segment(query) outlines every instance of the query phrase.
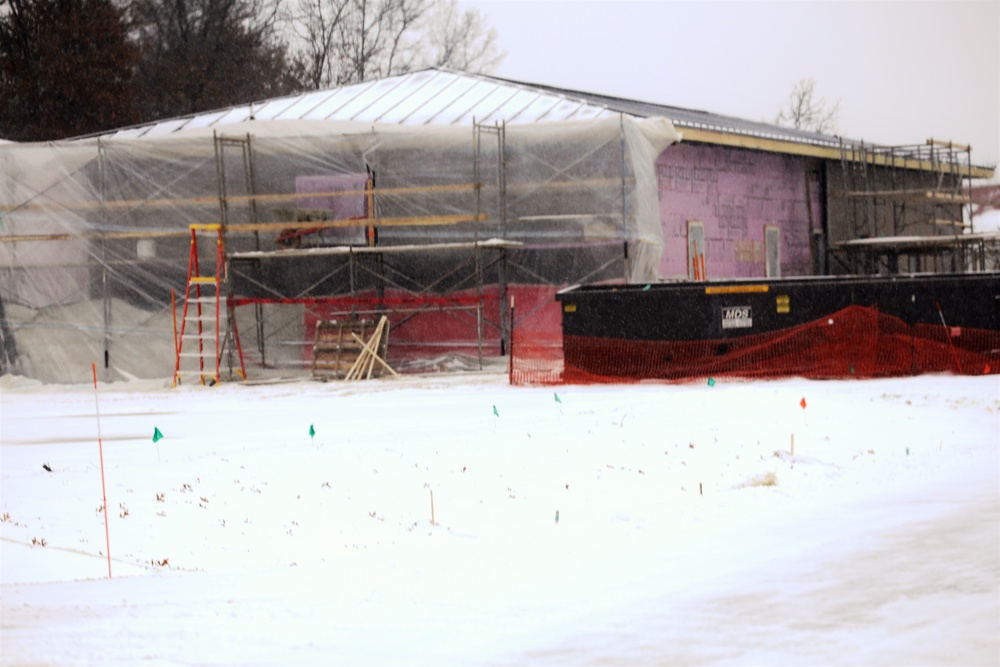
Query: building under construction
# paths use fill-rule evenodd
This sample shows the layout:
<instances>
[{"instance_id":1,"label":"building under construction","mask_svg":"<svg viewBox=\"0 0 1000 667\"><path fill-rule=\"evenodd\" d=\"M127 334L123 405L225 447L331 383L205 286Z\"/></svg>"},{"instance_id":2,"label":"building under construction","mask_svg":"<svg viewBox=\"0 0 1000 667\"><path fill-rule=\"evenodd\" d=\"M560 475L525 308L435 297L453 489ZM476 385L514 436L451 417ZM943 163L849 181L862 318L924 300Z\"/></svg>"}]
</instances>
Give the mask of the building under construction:
<instances>
[{"instance_id":1,"label":"building under construction","mask_svg":"<svg viewBox=\"0 0 1000 667\"><path fill-rule=\"evenodd\" d=\"M987 269L983 252L998 236L978 234L967 203L970 184L993 170L973 164L969 148L934 142L918 147L886 148L711 113L434 69L154 123L94 137L53 143L0 145L0 324L2 372L16 372L50 382L85 382L95 361L105 380L170 377L181 383L245 378L370 376L378 373L480 368L506 360L517 329L540 347L561 348L561 314L555 291L577 283L648 284L653 282L921 271L963 272Z\"/></svg>"}]
</instances>

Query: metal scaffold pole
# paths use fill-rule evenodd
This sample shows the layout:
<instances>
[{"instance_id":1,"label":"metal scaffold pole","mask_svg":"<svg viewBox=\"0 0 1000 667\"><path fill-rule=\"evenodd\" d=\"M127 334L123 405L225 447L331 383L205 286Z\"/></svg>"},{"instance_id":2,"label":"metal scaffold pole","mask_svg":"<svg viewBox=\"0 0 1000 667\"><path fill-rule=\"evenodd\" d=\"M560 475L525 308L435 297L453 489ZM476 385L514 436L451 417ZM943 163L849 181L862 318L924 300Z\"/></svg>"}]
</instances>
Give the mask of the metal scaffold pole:
<instances>
[{"instance_id":1,"label":"metal scaffold pole","mask_svg":"<svg viewBox=\"0 0 1000 667\"><path fill-rule=\"evenodd\" d=\"M104 380L110 383L110 331L112 323L112 304L108 278L108 268L106 251L107 239L101 238L101 254L103 313L104 330L103 335L103 358ZM104 204L106 197L106 151L103 143L99 139L97 143L98 151L99 173L99 212L102 229L108 229L107 210Z\"/></svg>"}]
</instances>

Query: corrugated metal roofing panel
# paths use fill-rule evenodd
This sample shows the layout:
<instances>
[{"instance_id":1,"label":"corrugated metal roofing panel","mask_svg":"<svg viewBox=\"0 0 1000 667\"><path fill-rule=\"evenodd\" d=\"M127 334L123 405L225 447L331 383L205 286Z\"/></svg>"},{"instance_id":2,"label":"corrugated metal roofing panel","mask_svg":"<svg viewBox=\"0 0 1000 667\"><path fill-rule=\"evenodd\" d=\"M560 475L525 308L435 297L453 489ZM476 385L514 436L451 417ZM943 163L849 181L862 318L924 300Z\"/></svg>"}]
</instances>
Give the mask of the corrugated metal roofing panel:
<instances>
[{"instance_id":1,"label":"corrugated metal roofing panel","mask_svg":"<svg viewBox=\"0 0 1000 667\"><path fill-rule=\"evenodd\" d=\"M263 102L255 106L254 117L261 120L270 120L274 119L287 110L293 105L304 97L304 95L282 98L277 98Z\"/></svg>"},{"instance_id":2,"label":"corrugated metal roofing panel","mask_svg":"<svg viewBox=\"0 0 1000 667\"><path fill-rule=\"evenodd\" d=\"M295 113L296 109L289 109L287 113L283 113L277 117L278 120L289 119L315 119L324 120L337 117L338 110L345 106L364 92L364 86L349 86L332 90L332 94L304 113Z\"/></svg>"},{"instance_id":3,"label":"corrugated metal roofing panel","mask_svg":"<svg viewBox=\"0 0 1000 667\"><path fill-rule=\"evenodd\" d=\"M238 123L250 119L251 111L249 104L248 106L233 107L213 124L221 126L232 123Z\"/></svg>"},{"instance_id":4,"label":"corrugated metal roofing panel","mask_svg":"<svg viewBox=\"0 0 1000 667\"><path fill-rule=\"evenodd\" d=\"M474 78L463 77L442 91L441 95L427 101L425 105L415 110L405 118L403 122L408 125L428 124L432 123L443 124L451 124L477 102L488 94L489 85Z\"/></svg>"},{"instance_id":5,"label":"corrugated metal roofing panel","mask_svg":"<svg viewBox=\"0 0 1000 667\"><path fill-rule=\"evenodd\" d=\"M401 82L394 88L388 91L359 114L357 119L369 122L379 122L382 117L391 110L398 108L411 108L411 98L419 94L435 78L433 72L423 71L414 74L410 79Z\"/></svg>"},{"instance_id":6,"label":"corrugated metal roofing panel","mask_svg":"<svg viewBox=\"0 0 1000 667\"><path fill-rule=\"evenodd\" d=\"M150 129L150 126L142 126L138 127L128 128L121 130L119 130L111 134L110 137L116 139L132 139L140 137L147 131Z\"/></svg>"},{"instance_id":7,"label":"corrugated metal roofing panel","mask_svg":"<svg viewBox=\"0 0 1000 667\"><path fill-rule=\"evenodd\" d=\"M379 122L406 124L423 124L427 112L435 113L448 104L474 84L474 81L446 72L428 71L429 76L426 82L405 99L405 103L401 102L383 112L375 121Z\"/></svg>"},{"instance_id":8,"label":"corrugated metal roofing panel","mask_svg":"<svg viewBox=\"0 0 1000 667\"><path fill-rule=\"evenodd\" d=\"M356 120L361 121L370 120L364 117L366 110L376 103L383 96L389 94L404 82L409 81L409 77L392 77L375 81L362 92L344 105L336 110L335 115L319 116L308 115L307 118L330 118L344 120Z\"/></svg>"},{"instance_id":9,"label":"corrugated metal roofing panel","mask_svg":"<svg viewBox=\"0 0 1000 667\"><path fill-rule=\"evenodd\" d=\"M572 120L585 120L601 118L605 117L609 115L613 115L617 112L611 112L605 107L601 107L587 104L589 105L582 106L578 112L572 116Z\"/></svg>"},{"instance_id":10,"label":"corrugated metal roofing panel","mask_svg":"<svg viewBox=\"0 0 1000 667\"><path fill-rule=\"evenodd\" d=\"M586 108L594 108L577 100L572 100L561 98L555 108L553 108L549 115L541 120L549 120L562 119L564 120L577 119L577 114L581 113Z\"/></svg>"},{"instance_id":11,"label":"corrugated metal roofing panel","mask_svg":"<svg viewBox=\"0 0 1000 667\"><path fill-rule=\"evenodd\" d=\"M299 98L297 102L276 116L274 120L291 119L298 119L305 118L308 113L318 106L325 100L341 92L341 88L331 90L322 90L309 93Z\"/></svg>"},{"instance_id":12,"label":"corrugated metal roofing panel","mask_svg":"<svg viewBox=\"0 0 1000 667\"><path fill-rule=\"evenodd\" d=\"M480 122L492 122L494 113L513 98L517 93L517 89L510 86L499 86L491 82L482 81L470 91L467 96L472 103L466 106L464 111L449 122L453 124L471 123L473 118ZM459 104L464 100L456 100L454 106L456 111L460 108ZM473 95L479 95L477 100Z\"/></svg>"},{"instance_id":13,"label":"corrugated metal roofing panel","mask_svg":"<svg viewBox=\"0 0 1000 667\"><path fill-rule=\"evenodd\" d=\"M429 114L423 124L453 125L468 112L474 109L496 89L496 85L490 85L490 82L473 78L474 83L461 94L449 103L435 110L433 114Z\"/></svg>"},{"instance_id":14,"label":"corrugated metal roofing panel","mask_svg":"<svg viewBox=\"0 0 1000 667\"><path fill-rule=\"evenodd\" d=\"M519 113L508 117L509 122L543 122L550 113L559 106L561 101L558 96L544 94L546 95L540 95L527 107Z\"/></svg>"},{"instance_id":15,"label":"corrugated metal roofing panel","mask_svg":"<svg viewBox=\"0 0 1000 667\"><path fill-rule=\"evenodd\" d=\"M161 136L169 134L181 129L193 119L191 118L182 118L159 122L150 128L143 136Z\"/></svg>"},{"instance_id":16,"label":"corrugated metal roofing panel","mask_svg":"<svg viewBox=\"0 0 1000 667\"><path fill-rule=\"evenodd\" d=\"M512 123L519 115L524 113L529 107L541 98L548 97L544 94L536 90L522 90L512 89L513 95L494 111L490 116L483 119L488 122L504 120ZM532 122L534 118L525 118L518 122Z\"/></svg>"},{"instance_id":17,"label":"corrugated metal roofing panel","mask_svg":"<svg viewBox=\"0 0 1000 667\"><path fill-rule=\"evenodd\" d=\"M228 113L228 109L215 112L207 113L198 115L190 119L190 121L186 127L189 129L193 129L211 126Z\"/></svg>"}]
</instances>

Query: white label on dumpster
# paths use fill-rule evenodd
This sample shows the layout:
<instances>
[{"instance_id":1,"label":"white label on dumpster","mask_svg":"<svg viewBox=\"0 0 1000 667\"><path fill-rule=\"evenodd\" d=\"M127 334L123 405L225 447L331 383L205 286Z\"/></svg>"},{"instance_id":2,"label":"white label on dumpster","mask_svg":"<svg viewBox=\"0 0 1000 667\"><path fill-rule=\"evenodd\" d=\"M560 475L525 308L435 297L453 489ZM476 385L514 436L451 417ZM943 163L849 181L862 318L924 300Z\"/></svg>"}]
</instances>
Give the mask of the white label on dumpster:
<instances>
[{"instance_id":1,"label":"white label on dumpster","mask_svg":"<svg viewBox=\"0 0 1000 667\"><path fill-rule=\"evenodd\" d=\"M722 307L722 329L747 328L752 328L752 311L750 306L738 306L734 307Z\"/></svg>"}]
</instances>

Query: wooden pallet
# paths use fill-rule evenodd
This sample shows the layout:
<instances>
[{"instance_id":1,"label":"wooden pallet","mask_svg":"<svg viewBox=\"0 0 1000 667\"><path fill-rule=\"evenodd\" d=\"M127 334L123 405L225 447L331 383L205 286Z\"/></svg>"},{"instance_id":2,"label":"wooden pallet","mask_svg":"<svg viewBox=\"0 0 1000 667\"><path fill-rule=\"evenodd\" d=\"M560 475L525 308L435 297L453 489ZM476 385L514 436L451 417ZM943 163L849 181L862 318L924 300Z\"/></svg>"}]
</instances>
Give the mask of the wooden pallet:
<instances>
[{"instance_id":1,"label":"wooden pallet","mask_svg":"<svg viewBox=\"0 0 1000 667\"><path fill-rule=\"evenodd\" d=\"M356 319L321 321L317 322L313 350L312 373L314 379L325 380L361 379L381 376L387 368L395 375L395 370L383 365L388 345L388 320L383 316L378 325L371 319ZM377 364L372 352L373 350L381 361Z\"/></svg>"}]
</instances>

